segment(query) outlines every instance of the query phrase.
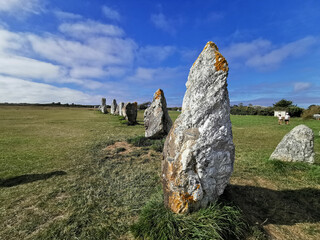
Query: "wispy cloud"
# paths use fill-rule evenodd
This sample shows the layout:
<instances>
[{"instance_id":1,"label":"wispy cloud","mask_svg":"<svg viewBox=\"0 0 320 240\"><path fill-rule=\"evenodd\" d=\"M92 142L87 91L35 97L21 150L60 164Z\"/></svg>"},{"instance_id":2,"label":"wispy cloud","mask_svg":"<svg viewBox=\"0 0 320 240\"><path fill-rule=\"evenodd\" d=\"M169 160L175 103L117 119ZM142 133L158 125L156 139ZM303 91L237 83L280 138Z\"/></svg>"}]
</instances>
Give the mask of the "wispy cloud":
<instances>
[{"instance_id":1,"label":"wispy cloud","mask_svg":"<svg viewBox=\"0 0 320 240\"><path fill-rule=\"evenodd\" d=\"M2 12L10 14L15 16L18 18L20 18L28 14L40 14L44 9L44 1L38 0L0 0L0 12Z\"/></svg>"},{"instance_id":2,"label":"wispy cloud","mask_svg":"<svg viewBox=\"0 0 320 240\"><path fill-rule=\"evenodd\" d=\"M173 83L182 79L183 80L187 78L186 74L186 70L185 67L172 67L148 68L138 67L133 75L127 78L127 80L132 82L144 84L159 84L157 85L164 84L169 85Z\"/></svg>"},{"instance_id":3,"label":"wispy cloud","mask_svg":"<svg viewBox=\"0 0 320 240\"><path fill-rule=\"evenodd\" d=\"M258 55L265 54L271 49L272 45L273 44L269 41L264 39L257 39L250 42L244 42L232 44L228 47L225 49L223 49L223 54L229 59L247 58L248 59L253 56Z\"/></svg>"},{"instance_id":4,"label":"wispy cloud","mask_svg":"<svg viewBox=\"0 0 320 240\"><path fill-rule=\"evenodd\" d=\"M121 17L121 16L118 11L115 10L107 6L103 6L102 9L102 13L103 11L104 16L112 20L120 21Z\"/></svg>"},{"instance_id":5,"label":"wispy cloud","mask_svg":"<svg viewBox=\"0 0 320 240\"><path fill-rule=\"evenodd\" d=\"M53 11L53 12L58 19L63 20L81 20L83 17L81 15L73 13L57 10Z\"/></svg>"},{"instance_id":6,"label":"wispy cloud","mask_svg":"<svg viewBox=\"0 0 320 240\"><path fill-rule=\"evenodd\" d=\"M312 36L307 37L303 38L296 41L284 44L281 46L276 46L269 41L264 39L257 39L250 42L246 42L236 43L231 45L223 50L223 54L232 61L243 62L246 66L254 68L265 71L279 67L285 60L300 57L307 53L310 49L318 43L317 38Z\"/></svg>"},{"instance_id":7,"label":"wispy cloud","mask_svg":"<svg viewBox=\"0 0 320 240\"><path fill-rule=\"evenodd\" d=\"M158 28L166 32L171 34L175 34L176 33L176 29L175 29L173 20L171 20L162 13L157 13L159 14L152 14L151 16L151 20L154 25Z\"/></svg>"},{"instance_id":8,"label":"wispy cloud","mask_svg":"<svg viewBox=\"0 0 320 240\"><path fill-rule=\"evenodd\" d=\"M153 46L149 45L149 46L142 47L138 50L137 55L138 62L143 64L147 63L148 64L153 63L157 63L161 62L165 60L172 55L177 51L177 48L173 46Z\"/></svg>"},{"instance_id":9,"label":"wispy cloud","mask_svg":"<svg viewBox=\"0 0 320 240\"><path fill-rule=\"evenodd\" d=\"M59 26L59 30L63 33L79 39L85 39L89 37L102 36L110 36L114 37L115 36L120 37L124 35L124 31L120 28L114 25L108 24L102 24L102 23L90 20L86 20L88 21L84 21L73 23L64 23Z\"/></svg>"},{"instance_id":10,"label":"wispy cloud","mask_svg":"<svg viewBox=\"0 0 320 240\"><path fill-rule=\"evenodd\" d=\"M299 57L306 53L313 45L317 43L317 41L315 37L305 37L305 38L286 44L269 52L265 54L258 54L248 59L246 63L249 66L256 67L262 69L267 69L271 67L271 68L279 66L283 61L289 58L294 58Z\"/></svg>"},{"instance_id":11,"label":"wispy cloud","mask_svg":"<svg viewBox=\"0 0 320 240\"><path fill-rule=\"evenodd\" d=\"M296 82L292 84L294 85L294 91L297 92L303 91L308 89L313 85L309 82Z\"/></svg>"}]
</instances>

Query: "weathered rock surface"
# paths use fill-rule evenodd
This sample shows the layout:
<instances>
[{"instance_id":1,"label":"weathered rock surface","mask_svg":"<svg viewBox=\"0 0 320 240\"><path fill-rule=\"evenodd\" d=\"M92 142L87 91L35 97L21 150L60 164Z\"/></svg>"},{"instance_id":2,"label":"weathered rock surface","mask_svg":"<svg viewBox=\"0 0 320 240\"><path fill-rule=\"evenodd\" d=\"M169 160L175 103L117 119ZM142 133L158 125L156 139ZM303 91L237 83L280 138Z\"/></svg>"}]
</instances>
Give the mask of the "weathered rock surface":
<instances>
[{"instance_id":1,"label":"weathered rock surface","mask_svg":"<svg viewBox=\"0 0 320 240\"><path fill-rule=\"evenodd\" d=\"M125 116L126 120L127 120L129 125L133 125L136 124L137 112L137 102L133 103L128 102L128 103L125 104L123 108L123 116Z\"/></svg>"},{"instance_id":2,"label":"weathered rock surface","mask_svg":"<svg viewBox=\"0 0 320 240\"><path fill-rule=\"evenodd\" d=\"M115 114L117 108L117 104L116 99L113 99L111 106L111 111L110 109L111 114Z\"/></svg>"},{"instance_id":3,"label":"weathered rock surface","mask_svg":"<svg viewBox=\"0 0 320 240\"><path fill-rule=\"evenodd\" d=\"M122 116L123 116L123 108L125 104L123 103L125 102L120 102L119 105L119 115Z\"/></svg>"},{"instance_id":4,"label":"weathered rock surface","mask_svg":"<svg viewBox=\"0 0 320 240\"><path fill-rule=\"evenodd\" d=\"M163 152L164 158L162 165L162 179L165 205L173 211L177 213L184 213L193 211L206 206L210 203L216 201L218 196L222 194L229 181L233 168L235 154L230 117L230 107L227 87L228 65L224 57L220 54L216 45L212 42L208 42L196 61L191 68L186 85L187 89L183 101L182 112L175 122L166 139Z\"/></svg>"},{"instance_id":5,"label":"weathered rock surface","mask_svg":"<svg viewBox=\"0 0 320 240\"><path fill-rule=\"evenodd\" d=\"M164 136L168 134L172 125L172 121L168 113L166 101L163 91L159 88L155 93L151 105L145 110L144 115L145 137L154 138L156 138Z\"/></svg>"},{"instance_id":6,"label":"weathered rock surface","mask_svg":"<svg viewBox=\"0 0 320 240\"><path fill-rule=\"evenodd\" d=\"M271 153L270 159L274 159L284 161L297 162L301 162L314 163L314 135L312 129L302 124L292 129L289 133L285 135L272 154Z\"/></svg>"}]
</instances>

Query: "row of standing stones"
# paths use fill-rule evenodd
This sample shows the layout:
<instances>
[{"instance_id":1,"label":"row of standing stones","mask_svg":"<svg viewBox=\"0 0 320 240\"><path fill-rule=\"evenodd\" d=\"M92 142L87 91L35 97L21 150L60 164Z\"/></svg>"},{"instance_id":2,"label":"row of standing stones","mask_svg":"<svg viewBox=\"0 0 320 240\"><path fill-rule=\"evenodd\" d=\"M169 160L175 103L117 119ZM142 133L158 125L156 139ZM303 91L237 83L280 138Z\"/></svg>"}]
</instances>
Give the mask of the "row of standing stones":
<instances>
[{"instance_id":1,"label":"row of standing stones","mask_svg":"<svg viewBox=\"0 0 320 240\"><path fill-rule=\"evenodd\" d=\"M233 141L232 128L230 118L230 105L227 87L228 63L219 51L217 46L212 42L208 42L191 68L186 85L187 89L183 100L182 111L173 125L167 110L167 106L163 91L160 89L155 92L152 103L144 112L145 137L156 138L167 135L163 150L162 173L161 177L163 188L165 206L177 213L187 213L203 208L216 201L223 192L229 182L233 169L235 157L235 147ZM312 130L304 125L299 125L284 137L272 154L270 158L286 161L300 161L310 163L314 163L313 134ZM115 99L111 106L111 114L128 114L128 103L117 108ZM132 108L136 110L136 105Z\"/></svg>"},{"instance_id":2,"label":"row of standing stones","mask_svg":"<svg viewBox=\"0 0 320 240\"><path fill-rule=\"evenodd\" d=\"M137 112L138 108L137 106L137 102L132 103L128 102L129 103L120 102L118 105L115 99L113 99L110 112L111 114L116 115L122 116L127 120L129 125L133 125L137 123ZM100 107L99 105L99 110L103 113L105 114L108 113L106 103L106 99L104 98L102 98L102 103Z\"/></svg>"}]
</instances>

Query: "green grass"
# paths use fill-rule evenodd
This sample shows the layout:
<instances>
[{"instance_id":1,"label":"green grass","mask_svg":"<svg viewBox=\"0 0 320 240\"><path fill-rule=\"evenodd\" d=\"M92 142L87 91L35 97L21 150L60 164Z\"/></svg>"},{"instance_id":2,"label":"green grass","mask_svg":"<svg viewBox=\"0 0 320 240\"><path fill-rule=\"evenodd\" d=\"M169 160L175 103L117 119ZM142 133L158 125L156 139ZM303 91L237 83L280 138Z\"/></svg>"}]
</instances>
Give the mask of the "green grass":
<instances>
[{"instance_id":1,"label":"green grass","mask_svg":"<svg viewBox=\"0 0 320 240\"><path fill-rule=\"evenodd\" d=\"M151 196L159 191L163 140L148 140L140 136L144 136L143 112L138 112L138 125L130 126L123 124L123 119L109 114L105 115L90 109L37 107L16 107L0 106L0 239L133 239L129 226L140 222L139 217L151 203L148 202ZM204 211L200 215L180 216L172 215L184 224L187 223L196 227L186 232L200 235L204 233L196 224L201 216L209 222L214 212L225 213L224 206L230 206L232 211L239 213L249 226L244 238L249 239L264 239L266 234L278 239L320 239L320 189L319 185L320 165L320 122L313 120L305 121L293 118L289 125L277 125L277 119L272 117L254 116L231 116L236 152L235 169L225 196L226 202ZM315 136L316 163L312 165L297 163L286 163L268 160L270 155L283 136L298 124L305 124L313 129ZM130 149L124 144L110 150L104 149L118 141L128 141L137 146ZM170 111L170 115L174 121L180 112ZM236 226L244 222L233 220L230 226ZM154 206L163 207L159 198ZM169 216L171 212L162 212Z\"/></svg>"},{"instance_id":2,"label":"green grass","mask_svg":"<svg viewBox=\"0 0 320 240\"><path fill-rule=\"evenodd\" d=\"M126 141L134 146L139 147L150 147L150 149L151 149L158 152L162 152L165 140L165 138L157 139L153 139L147 138L143 136L139 136L135 137L126 139L128 140Z\"/></svg>"},{"instance_id":3,"label":"green grass","mask_svg":"<svg viewBox=\"0 0 320 240\"><path fill-rule=\"evenodd\" d=\"M149 202L144 207L141 211L139 221L131 226L131 230L136 238L141 239L148 239L152 240L159 239L163 240L170 239L174 240L185 239L240 239L245 235L246 225L242 218L241 210L235 206L230 206L219 203L214 204L205 209L186 215L175 214L164 207L162 194L158 193L157 195L153 196Z\"/></svg>"}]
</instances>

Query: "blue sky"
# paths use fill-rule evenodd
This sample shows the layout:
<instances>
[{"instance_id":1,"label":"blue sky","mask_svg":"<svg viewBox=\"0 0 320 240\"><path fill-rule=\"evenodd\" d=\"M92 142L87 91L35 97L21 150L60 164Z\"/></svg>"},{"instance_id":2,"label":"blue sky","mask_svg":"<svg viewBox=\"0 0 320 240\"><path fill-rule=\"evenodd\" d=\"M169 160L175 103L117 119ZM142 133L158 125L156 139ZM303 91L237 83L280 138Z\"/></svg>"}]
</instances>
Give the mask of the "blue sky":
<instances>
[{"instance_id":1,"label":"blue sky","mask_svg":"<svg viewBox=\"0 0 320 240\"><path fill-rule=\"evenodd\" d=\"M254 0L212 1L189 1L103 0L0 0L0 102L17 102L42 103L53 102L91 104L99 104L101 97L106 97L109 104L114 97L118 102L136 101L140 102L151 101L155 91L160 87L164 90L169 106L181 106L190 67L208 41L214 41L229 63L228 87L231 104L239 103L269 106L283 98L290 100L302 107L320 103L320 0L278 0L258 1Z\"/></svg>"}]
</instances>

